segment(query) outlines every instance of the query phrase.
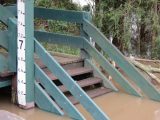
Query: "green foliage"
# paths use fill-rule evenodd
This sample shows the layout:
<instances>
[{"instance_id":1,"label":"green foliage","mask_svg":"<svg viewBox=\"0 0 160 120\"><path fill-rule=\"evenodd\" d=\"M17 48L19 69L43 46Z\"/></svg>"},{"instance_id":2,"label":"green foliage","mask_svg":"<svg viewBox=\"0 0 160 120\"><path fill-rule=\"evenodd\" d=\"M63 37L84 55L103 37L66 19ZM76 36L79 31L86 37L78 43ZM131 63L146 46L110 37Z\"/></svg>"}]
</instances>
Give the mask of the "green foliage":
<instances>
[{"instance_id":1,"label":"green foliage","mask_svg":"<svg viewBox=\"0 0 160 120\"><path fill-rule=\"evenodd\" d=\"M77 10L81 8L77 7L79 6L71 2L71 0L35 0L35 5L37 6L49 8L57 8L71 10Z\"/></svg>"},{"instance_id":2,"label":"green foliage","mask_svg":"<svg viewBox=\"0 0 160 120\"><path fill-rule=\"evenodd\" d=\"M130 47L132 43L132 39L133 35L131 31L131 27L132 23L131 19L133 14L137 15L136 16L138 29L138 38L136 38L138 42L136 50L137 49L139 49L140 53L139 54L144 56L147 52L148 46L152 46L151 53L155 53L155 47L157 47L159 40L157 39L160 33L159 29L160 27L160 1L158 0L102 0L99 2L97 2L96 7L96 11L94 19L95 24L99 27L104 34L109 38L109 36L113 36L113 42L122 52L126 52L126 51L130 53L132 50ZM154 54L152 54L151 57L155 58ZM143 45L146 44L145 46ZM158 52L157 55L159 54Z\"/></svg>"},{"instance_id":3,"label":"green foliage","mask_svg":"<svg viewBox=\"0 0 160 120\"><path fill-rule=\"evenodd\" d=\"M1 21L0 23L0 32L2 30L6 30L7 28Z\"/></svg>"}]
</instances>

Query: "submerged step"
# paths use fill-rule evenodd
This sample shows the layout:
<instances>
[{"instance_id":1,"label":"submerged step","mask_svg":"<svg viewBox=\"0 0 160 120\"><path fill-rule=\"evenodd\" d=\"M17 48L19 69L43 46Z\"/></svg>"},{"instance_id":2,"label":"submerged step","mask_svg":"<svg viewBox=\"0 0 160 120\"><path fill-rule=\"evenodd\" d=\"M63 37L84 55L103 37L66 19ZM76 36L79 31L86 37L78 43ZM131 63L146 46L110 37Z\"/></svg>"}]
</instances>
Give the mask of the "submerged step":
<instances>
[{"instance_id":1,"label":"submerged step","mask_svg":"<svg viewBox=\"0 0 160 120\"><path fill-rule=\"evenodd\" d=\"M67 73L71 75L70 76L74 77L73 76L81 75L89 73L92 73L94 71L92 69L83 67L79 67L81 68L71 69L67 70ZM44 69L44 71L48 76L51 80L57 80L56 76L53 75L48 69Z\"/></svg>"},{"instance_id":2,"label":"submerged step","mask_svg":"<svg viewBox=\"0 0 160 120\"><path fill-rule=\"evenodd\" d=\"M86 91L87 94L92 98L93 98L104 95L104 94L112 92L112 90L104 87L99 87L101 88L97 88L92 90ZM69 96L68 99L75 105L79 103L73 96Z\"/></svg>"},{"instance_id":3,"label":"submerged step","mask_svg":"<svg viewBox=\"0 0 160 120\"><path fill-rule=\"evenodd\" d=\"M76 82L78 83L80 87L87 87L88 86L97 84L102 82L102 79L94 77L90 77L92 78L89 78L78 81ZM62 86L59 86L59 89L63 92L67 92L68 91L66 87L64 85L60 85Z\"/></svg>"}]
</instances>

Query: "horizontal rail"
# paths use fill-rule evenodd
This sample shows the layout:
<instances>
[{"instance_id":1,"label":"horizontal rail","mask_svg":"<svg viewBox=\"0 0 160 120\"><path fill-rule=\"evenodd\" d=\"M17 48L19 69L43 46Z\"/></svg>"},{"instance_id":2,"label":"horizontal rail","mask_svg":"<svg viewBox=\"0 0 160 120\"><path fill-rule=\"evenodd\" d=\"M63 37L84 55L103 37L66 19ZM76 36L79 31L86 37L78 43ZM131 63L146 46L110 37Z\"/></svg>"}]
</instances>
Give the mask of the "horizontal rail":
<instances>
[{"instance_id":1,"label":"horizontal rail","mask_svg":"<svg viewBox=\"0 0 160 120\"><path fill-rule=\"evenodd\" d=\"M6 25L8 25L8 19L10 18L14 18L15 17L10 11L0 4L0 21L4 23Z\"/></svg>"},{"instance_id":2,"label":"horizontal rail","mask_svg":"<svg viewBox=\"0 0 160 120\"><path fill-rule=\"evenodd\" d=\"M85 12L81 12L66 10L57 10L53 9L39 8L35 8L35 18L47 19L56 20L64 21L68 22L83 23L84 16L86 16L89 14Z\"/></svg>"},{"instance_id":3,"label":"horizontal rail","mask_svg":"<svg viewBox=\"0 0 160 120\"><path fill-rule=\"evenodd\" d=\"M67 35L59 34L52 33L39 31L35 31L35 37L38 41L51 43L58 44L66 45L71 46L77 48L83 48L83 38L81 37L71 36Z\"/></svg>"},{"instance_id":4,"label":"horizontal rail","mask_svg":"<svg viewBox=\"0 0 160 120\"><path fill-rule=\"evenodd\" d=\"M35 51L41 59L43 62L48 68L66 87L72 94L83 106L92 116L94 119L99 120L109 120L108 116L102 111L101 110L93 101L82 89L72 78L62 67L49 53L47 53L45 49L39 44L37 40L35 40Z\"/></svg>"},{"instance_id":5,"label":"horizontal rail","mask_svg":"<svg viewBox=\"0 0 160 120\"><path fill-rule=\"evenodd\" d=\"M0 47L1 45L4 49L8 50L8 31L0 31Z\"/></svg>"},{"instance_id":6,"label":"horizontal rail","mask_svg":"<svg viewBox=\"0 0 160 120\"><path fill-rule=\"evenodd\" d=\"M0 78L0 88L6 87L11 85L11 80L1 80Z\"/></svg>"},{"instance_id":7,"label":"horizontal rail","mask_svg":"<svg viewBox=\"0 0 160 120\"><path fill-rule=\"evenodd\" d=\"M35 18L38 18L48 20L56 20L69 22L76 23L83 23L84 18L91 19L91 17L89 13L87 12L79 11L63 10L51 9L45 8L35 7L35 14L34 12ZM16 7L17 6L7 6L9 7L5 7L10 11L16 16L17 16Z\"/></svg>"},{"instance_id":8,"label":"horizontal rail","mask_svg":"<svg viewBox=\"0 0 160 120\"><path fill-rule=\"evenodd\" d=\"M87 20L84 20L84 23L83 28L86 33L95 40L96 43L102 48L104 52L106 52L109 57L116 62L121 69L125 72L127 76L131 78L142 90L148 97L154 100L159 100L160 102L160 93L156 87L149 81L145 79L141 73L127 60L126 59L118 49L112 44L109 41L98 29Z\"/></svg>"},{"instance_id":9,"label":"horizontal rail","mask_svg":"<svg viewBox=\"0 0 160 120\"><path fill-rule=\"evenodd\" d=\"M88 53L89 54L102 66L100 67L104 67L102 68L107 71L118 84L128 93L131 94L138 96L141 96L141 94L135 89L133 85L129 83L129 81L124 78L120 72L111 65L107 59L105 59L105 57L92 46L88 41L89 40L85 40L84 44L84 48Z\"/></svg>"}]
</instances>

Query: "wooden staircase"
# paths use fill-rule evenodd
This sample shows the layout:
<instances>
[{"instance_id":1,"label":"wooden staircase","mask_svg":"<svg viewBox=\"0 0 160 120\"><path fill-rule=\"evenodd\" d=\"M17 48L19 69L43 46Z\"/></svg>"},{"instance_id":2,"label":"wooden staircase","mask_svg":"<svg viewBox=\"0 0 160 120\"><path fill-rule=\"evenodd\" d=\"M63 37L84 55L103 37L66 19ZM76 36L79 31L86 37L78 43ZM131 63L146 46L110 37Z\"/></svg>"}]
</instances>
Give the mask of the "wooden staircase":
<instances>
[{"instance_id":1,"label":"wooden staircase","mask_svg":"<svg viewBox=\"0 0 160 120\"><path fill-rule=\"evenodd\" d=\"M73 58L58 56L54 56L54 57L67 72L78 84L91 98L94 98L105 94L108 93L112 92L112 90L105 87L104 87L102 82L103 82L102 78L95 76L94 75L94 70L88 67L84 66L84 59L79 58L75 57ZM48 68L44 65L40 59L37 59L35 60L38 65L45 73L55 84L74 105L79 103L72 95L64 85L57 79L55 75L50 72ZM38 84L41 84L38 80L36 81L40 83Z\"/></svg>"}]
</instances>

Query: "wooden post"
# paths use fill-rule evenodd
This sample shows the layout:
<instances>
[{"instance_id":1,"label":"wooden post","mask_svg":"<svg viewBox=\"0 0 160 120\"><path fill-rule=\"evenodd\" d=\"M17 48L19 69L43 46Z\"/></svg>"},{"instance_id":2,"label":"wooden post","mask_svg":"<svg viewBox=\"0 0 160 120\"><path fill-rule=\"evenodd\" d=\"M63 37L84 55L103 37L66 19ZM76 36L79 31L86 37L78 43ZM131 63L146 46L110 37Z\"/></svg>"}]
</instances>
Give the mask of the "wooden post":
<instances>
[{"instance_id":1,"label":"wooden post","mask_svg":"<svg viewBox=\"0 0 160 120\"><path fill-rule=\"evenodd\" d=\"M81 24L80 29L80 36L85 37L87 39L89 39L87 40L91 42L90 38L87 34L83 29L83 24ZM91 13L83 13L83 19L88 19L86 20L91 21L92 19L91 15L89 14ZM90 57L82 48L81 50L80 54L81 52L81 57L83 58L87 58L90 59Z\"/></svg>"},{"instance_id":2,"label":"wooden post","mask_svg":"<svg viewBox=\"0 0 160 120\"><path fill-rule=\"evenodd\" d=\"M17 9L18 19L17 23L18 27L17 46L17 64L18 62L17 71L17 85L18 99L18 103L22 108L27 109L34 107L34 22L33 24L34 16L34 1L32 0L17 0Z\"/></svg>"}]
</instances>

